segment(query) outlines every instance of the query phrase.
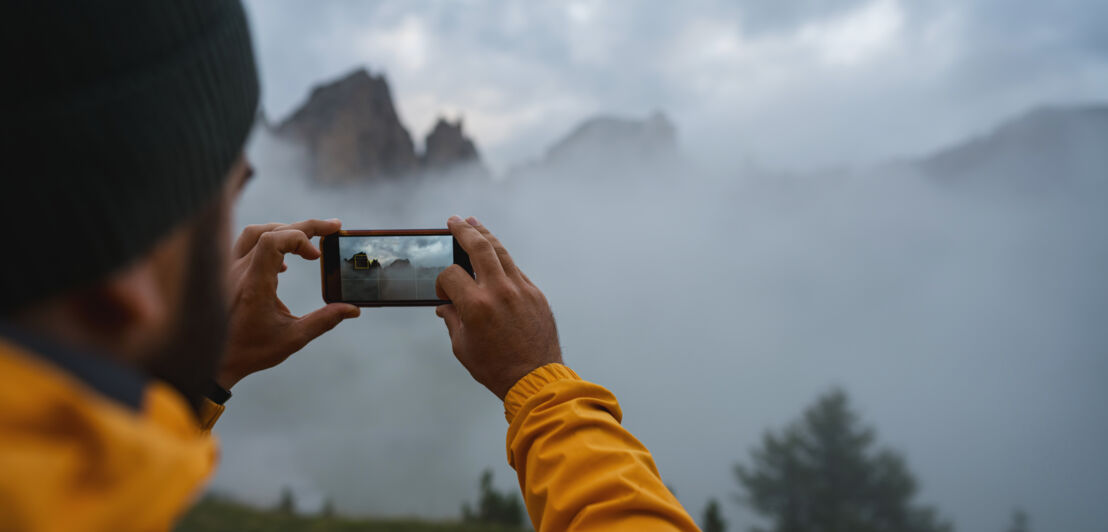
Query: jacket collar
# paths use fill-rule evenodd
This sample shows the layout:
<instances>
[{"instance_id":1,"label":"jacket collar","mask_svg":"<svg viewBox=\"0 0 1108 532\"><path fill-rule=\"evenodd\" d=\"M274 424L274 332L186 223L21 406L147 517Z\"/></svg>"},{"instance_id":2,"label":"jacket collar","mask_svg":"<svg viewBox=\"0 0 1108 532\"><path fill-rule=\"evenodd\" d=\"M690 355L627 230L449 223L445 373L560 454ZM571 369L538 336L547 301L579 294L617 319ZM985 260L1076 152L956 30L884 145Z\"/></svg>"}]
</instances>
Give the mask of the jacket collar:
<instances>
[{"instance_id":1,"label":"jacket collar","mask_svg":"<svg viewBox=\"0 0 1108 532\"><path fill-rule=\"evenodd\" d=\"M176 390L156 379L147 379L136 408L132 408L135 383L143 380L107 359L43 344L43 340L6 329L0 340L0 472L0 528L7 530L109 530L121 532L168 530L202 488L216 463L216 445L210 434L201 429L191 408Z\"/></svg>"},{"instance_id":2,"label":"jacket collar","mask_svg":"<svg viewBox=\"0 0 1108 532\"><path fill-rule=\"evenodd\" d=\"M18 327L8 322L0 320L0 337L51 363L79 380L102 395L121 403L134 410L140 409L147 379L137 371L119 363L100 353L66 346L57 341Z\"/></svg>"}]
</instances>

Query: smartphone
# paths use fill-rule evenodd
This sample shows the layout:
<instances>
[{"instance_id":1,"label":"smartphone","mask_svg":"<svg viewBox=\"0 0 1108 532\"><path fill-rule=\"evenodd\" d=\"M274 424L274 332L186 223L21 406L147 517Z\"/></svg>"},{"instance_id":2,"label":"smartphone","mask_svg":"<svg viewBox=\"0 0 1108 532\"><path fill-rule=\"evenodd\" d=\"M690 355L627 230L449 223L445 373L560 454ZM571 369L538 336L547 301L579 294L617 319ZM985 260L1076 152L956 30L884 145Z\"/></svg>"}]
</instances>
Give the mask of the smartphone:
<instances>
[{"instance_id":1,"label":"smartphone","mask_svg":"<svg viewBox=\"0 0 1108 532\"><path fill-rule=\"evenodd\" d=\"M473 277L473 270L468 256L447 229L406 229L402 230L345 230L321 238L321 266L323 299L327 302L344 302L365 307L410 306L434 306L450 302L438 298L435 291L436 278L443 270L456 263Z\"/></svg>"}]
</instances>

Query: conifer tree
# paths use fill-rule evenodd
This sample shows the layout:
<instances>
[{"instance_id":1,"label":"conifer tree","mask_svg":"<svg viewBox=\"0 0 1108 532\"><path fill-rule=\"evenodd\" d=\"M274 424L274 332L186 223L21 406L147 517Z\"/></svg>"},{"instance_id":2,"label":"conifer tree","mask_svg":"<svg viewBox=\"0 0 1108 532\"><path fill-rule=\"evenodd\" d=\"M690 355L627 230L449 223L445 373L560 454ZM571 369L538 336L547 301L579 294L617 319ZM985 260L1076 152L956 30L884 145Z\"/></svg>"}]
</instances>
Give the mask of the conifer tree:
<instances>
[{"instance_id":1,"label":"conifer tree","mask_svg":"<svg viewBox=\"0 0 1108 532\"><path fill-rule=\"evenodd\" d=\"M714 497L707 503L702 521L701 526L703 532L724 532L726 529L726 522L722 517L718 502Z\"/></svg>"},{"instance_id":2,"label":"conifer tree","mask_svg":"<svg viewBox=\"0 0 1108 532\"><path fill-rule=\"evenodd\" d=\"M336 514L333 502L331 498L327 497L321 507L320 512L320 517L328 519L333 518Z\"/></svg>"},{"instance_id":3,"label":"conifer tree","mask_svg":"<svg viewBox=\"0 0 1108 532\"><path fill-rule=\"evenodd\" d=\"M877 448L875 432L862 424L850 407L846 392L836 389L819 398L798 420L780 432L767 431L760 445L752 450L750 465L736 465L734 471L744 493L739 499L771 523L770 531L779 532L949 532L953 527L938 516L936 509L912 503L918 486L902 455L885 448Z\"/></svg>"},{"instance_id":4,"label":"conifer tree","mask_svg":"<svg viewBox=\"0 0 1108 532\"><path fill-rule=\"evenodd\" d=\"M486 469L482 475L479 486L480 490L476 510L467 503L463 504L462 511L463 521L507 525L518 527L523 525L523 506L517 494L501 494L492 486L492 469Z\"/></svg>"},{"instance_id":5,"label":"conifer tree","mask_svg":"<svg viewBox=\"0 0 1108 532\"><path fill-rule=\"evenodd\" d=\"M1030 532L1029 517L1027 513L1021 508L1017 508L1013 510L1012 517L1012 521L1008 528L1008 532Z\"/></svg>"},{"instance_id":6,"label":"conifer tree","mask_svg":"<svg viewBox=\"0 0 1108 532\"><path fill-rule=\"evenodd\" d=\"M281 513L292 515L296 513L296 506L294 494L288 486L282 488L281 494L276 510Z\"/></svg>"}]
</instances>

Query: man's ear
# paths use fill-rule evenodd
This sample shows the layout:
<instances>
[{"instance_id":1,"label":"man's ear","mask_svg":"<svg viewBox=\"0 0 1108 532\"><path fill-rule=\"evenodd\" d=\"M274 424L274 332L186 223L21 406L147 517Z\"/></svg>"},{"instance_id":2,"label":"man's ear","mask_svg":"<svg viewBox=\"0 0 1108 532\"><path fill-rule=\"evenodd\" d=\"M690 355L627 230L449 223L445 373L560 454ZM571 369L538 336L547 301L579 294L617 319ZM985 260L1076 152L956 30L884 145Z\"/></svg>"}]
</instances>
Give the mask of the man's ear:
<instances>
[{"instance_id":1,"label":"man's ear","mask_svg":"<svg viewBox=\"0 0 1108 532\"><path fill-rule=\"evenodd\" d=\"M182 280L185 273L184 265L187 252L187 239L184 232L178 231L155 247L152 251L121 270L114 273L72 299L72 311L85 330L97 336L94 340L101 348L132 360L146 353L169 334L181 296Z\"/></svg>"},{"instance_id":2,"label":"man's ear","mask_svg":"<svg viewBox=\"0 0 1108 532\"><path fill-rule=\"evenodd\" d=\"M82 329L96 335L95 341L101 348L128 358L133 354L142 352L144 347L149 346L165 330L170 313L165 296L161 293L152 261L144 259L113 275L72 299L73 311L79 321L83 323Z\"/></svg>"}]
</instances>

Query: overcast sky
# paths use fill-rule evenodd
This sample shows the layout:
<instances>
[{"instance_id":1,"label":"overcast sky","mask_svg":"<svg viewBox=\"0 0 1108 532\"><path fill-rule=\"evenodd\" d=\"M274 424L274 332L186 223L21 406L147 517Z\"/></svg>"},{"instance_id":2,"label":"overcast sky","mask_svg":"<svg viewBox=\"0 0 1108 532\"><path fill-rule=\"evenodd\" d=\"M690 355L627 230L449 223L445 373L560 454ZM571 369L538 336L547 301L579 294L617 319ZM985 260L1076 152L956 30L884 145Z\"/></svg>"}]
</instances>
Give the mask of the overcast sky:
<instances>
[{"instance_id":1,"label":"overcast sky","mask_svg":"<svg viewBox=\"0 0 1108 532\"><path fill-rule=\"evenodd\" d=\"M340 238L340 256L344 259L348 259L358 252L365 252L370 259L376 259L386 266L398 259L407 259L416 267L446 267L453 263L453 253L452 236L369 237L348 237Z\"/></svg>"},{"instance_id":2,"label":"overcast sky","mask_svg":"<svg viewBox=\"0 0 1108 532\"><path fill-rule=\"evenodd\" d=\"M769 187L762 171L733 172L734 179L705 179L696 164L675 175L554 175L508 183L427 179L337 188L309 187L297 151L261 134L250 149L261 177L247 187L239 224L338 216L351 228L430 227L452 214L475 215L493 229L553 304L567 361L580 373L616 392L628 427L645 442L684 504L698 515L710 496L720 499L735 531L752 524L753 513L733 500L739 489L730 471L770 427L781 427L831 385L848 389L864 420L878 428L881 442L906 453L921 483L920 502L934 504L964 531L1002 530L1016 505L1030 512L1033 530L1101 531L1104 523L1108 402L1105 316L1108 299L1103 180L1076 180L1091 188L1007 188L1003 175L983 180L980 193L886 172L815 172ZM864 163L920 154L975 134L1035 106L1105 100L1108 82L1108 2L1065 0L1050 2L931 0L712 2L305 2L249 1L262 70L264 106L272 118L285 117L317 83L363 66L388 75L403 118L418 143L439 113L462 114L481 151L497 170L533 158L580 121L598 112L645 116L656 108L668 113L694 162L795 168ZM515 476L505 463L503 406L454 361L443 325L430 309L368 310L276 368L245 381L220 423L224 463L214 487L267 506L289 485L308 509L331 496L341 512L454 518L485 466L494 468L500 489L513 489ZM279 286L284 299L298 315L320 306L318 264L293 259ZM671 280L648 263L662 244L667 256L688 257L696 274ZM555 259L588 256L587 270ZM635 228L618 235L597 228Z\"/></svg>"},{"instance_id":3,"label":"overcast sky","mask_svg":"<svg viewBox=\"0 0 1108 532\"><path fill-rule=\"evenodd\" d=\"M263 105L272 118L282 118L303 100L312 85L362 66L387 75L403 119L419 145L438 114L461 116L489 163L498 171L537 156L576 123L598 112L644 116L655 108L665 111L676 122L685 150L705 162L723 164L751 161L778 168L797 169L868 162L924 153L990 127L1035 105L1103 100L1108 86L1108 3L1098 0L1021 1L1017 0L927 0L729 1L403 2L248 0L263 79Z\"/></svg>"}]
</instances>

